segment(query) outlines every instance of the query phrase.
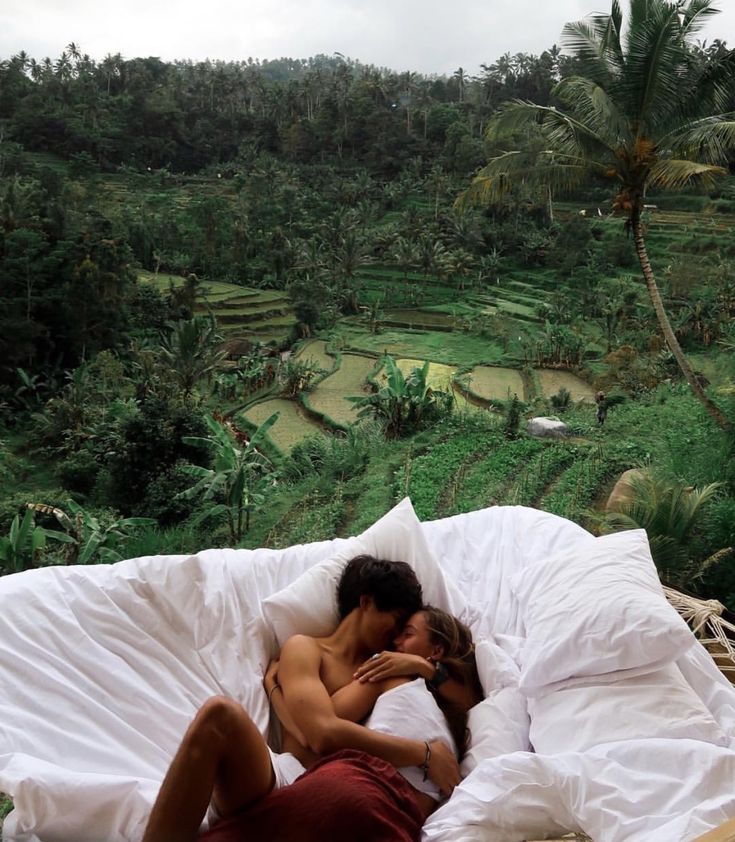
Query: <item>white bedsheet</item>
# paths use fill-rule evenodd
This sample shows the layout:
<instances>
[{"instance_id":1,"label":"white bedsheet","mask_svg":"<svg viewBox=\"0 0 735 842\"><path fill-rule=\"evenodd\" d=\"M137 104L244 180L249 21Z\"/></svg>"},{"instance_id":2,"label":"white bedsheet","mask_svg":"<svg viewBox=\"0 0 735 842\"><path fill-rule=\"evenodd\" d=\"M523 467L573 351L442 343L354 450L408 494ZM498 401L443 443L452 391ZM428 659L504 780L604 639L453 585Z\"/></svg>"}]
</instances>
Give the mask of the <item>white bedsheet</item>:
<instances>
[{"instance_id":1,"label":"white bedsheet","mask_svg":"<svg viewBox=\"0 0 735 842\"><path fill-rule=\"evenodd\" d=\"M208 550L190 557L162 556L130 560L111 566L43 569L0 579L0 789L12 795L16 808L5 821L4 838L21 842L134 842L139 839L161 778L184 730L199 705L211 694L226 693L242 702L265 733L268 713L260 676L276 645L261 616L260 601L289 583L311 565L331 555L342 542L338 539L279 551ZM599 842L689 839L735 814L735 751L692 741L638 741L605 745L586 752L543 757L521 751L482 762L444 807L427 822L426 840L511 840L526 835L507 823L522 814L532 830L583 827ZM482 614L475 635L522 635L524 630L507 582L512 572L567 546L592 539L583 529L557 517L522 507L499 507L424 524L425 533L443 567ZM735 693L704 653L693 649L678 666L725 731L735 736Z\"/></svg>"}]
</instances>

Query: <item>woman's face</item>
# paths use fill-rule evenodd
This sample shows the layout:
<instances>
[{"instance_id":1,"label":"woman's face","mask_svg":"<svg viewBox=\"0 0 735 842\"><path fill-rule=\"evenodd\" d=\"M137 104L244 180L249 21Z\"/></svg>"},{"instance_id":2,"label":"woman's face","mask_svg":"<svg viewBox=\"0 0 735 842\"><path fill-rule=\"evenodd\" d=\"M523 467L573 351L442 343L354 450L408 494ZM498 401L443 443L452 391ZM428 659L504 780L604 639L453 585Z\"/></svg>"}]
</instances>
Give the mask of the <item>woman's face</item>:
<instances>
[{"instance_id":1,"label":"woman's face","mask_svg":"<svg viewBox=\"0 0 735 842\"><path fill-rule=\"evenodd\" d=\"M426 616L424 612L420 611L412 615L408 620L402 631L394 641L396 651L420 656L425 658L440 657L442 653L442 647L436 645L431 642L431 635L426 622Z\"/></svg>"}]
</instances>

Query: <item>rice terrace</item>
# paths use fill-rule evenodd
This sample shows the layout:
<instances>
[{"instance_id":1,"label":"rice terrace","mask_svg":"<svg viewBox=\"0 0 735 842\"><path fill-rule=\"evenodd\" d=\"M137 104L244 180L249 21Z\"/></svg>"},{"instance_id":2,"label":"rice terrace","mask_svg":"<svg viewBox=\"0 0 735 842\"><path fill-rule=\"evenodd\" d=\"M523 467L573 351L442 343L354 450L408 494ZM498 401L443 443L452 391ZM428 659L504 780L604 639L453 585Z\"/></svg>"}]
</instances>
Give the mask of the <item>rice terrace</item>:
<instances>
[{"instance_id":1,"label":"rice terrace","mask_svg":"<svg viewBox=\"0 0 735 842\"><path fill-rule=\"evenodd\" d=\"M669 578L726 601L735 590L728 561L704 563L735 544L735 493L728 449L732 440L735 180L729 159L711 162L712 179L662 178L646 187L645 204L632 205L594 173L570 187L543 181L544 163L522 148L524 177L518 184L504 150L511 119L550 132L533 108L563 107L576 59L558 48L488 64L480 75L407 76L338 57L228 65L235 88L227 88L213 64L119 59L106 70L71 47L63 53L65 97L58 99L59 72L15 56L0 67L8 95L0 154L4 221L2 271L8 280L2 370L4 500L0 526L6 533L27 502L105 513L95 538L116 555L154 553L163 545L187 550L232 539L244 547L287 544L358 532L409 493L421 517L432 518L495 504L520 504L562 514L599 534L613 527L605 503L619 476L633 467L650 473L664 497L684 488L713 489L684 534L670 537L689 561ZM51 110L85 109L85 84L97 90L110 115L124 113L132 96L141 114L152 114L144 89L152 72L198 128L185 143L154 121L105 141L68 134L54 141ZM242 447L260 443L243 462L246 494L235 506L248 524L230 537L221 517L207 515L210 498L192 490L191 472L213 465L210 420ZM13 569L65 559L65 545L50 538L39 556L18 548ZM651 279L640 268L644 248L671 333L650 302ZM723 49L692 47L693 62L716 65ZM22 106L34 96L43 131L32 129ZM288 85L301 93L291 113L282 109ZM208 79L210 96L194 95L194 73ZM148 526L107 529L127 518L150 518ZM238 132L218 121L224 113L240 114ZM228 474L213 472L213 488L228 489ZM36 510L33 524L49 531L54 524ZM244 107L233 96L238 84L248 92ZM337 143L330 121L348 133ZM177 74L193 87L174 88Z\"/></svg>"}]
</instances>

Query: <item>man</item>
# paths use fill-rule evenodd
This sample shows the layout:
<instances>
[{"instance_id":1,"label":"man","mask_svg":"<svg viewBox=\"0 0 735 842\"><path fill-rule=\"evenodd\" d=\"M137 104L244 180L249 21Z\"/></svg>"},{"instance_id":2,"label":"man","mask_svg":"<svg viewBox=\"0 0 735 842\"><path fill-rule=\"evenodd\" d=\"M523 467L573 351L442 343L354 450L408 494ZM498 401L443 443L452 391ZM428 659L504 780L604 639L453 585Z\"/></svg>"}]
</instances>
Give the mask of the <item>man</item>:
<instances>
[{"instance_id":1,"label":"man","mask_svg":"<svg viewBox=\"0 0 735 842\"><path fill-rule=\"evenodd\" d=\"M267 795L272 789L288 785L319 758L346 747L377 756L396 766L423 766L440 789L448 794L459 781L458 764L451 749L439 741L430 744L374 732L337 716L329 696L352 681L354 674L367 657L390 646L407 618L421 607L421 588L411 568L403 562L388 562L361 555L348 563L339 582L337 595L340 623L329 637L316 639L298 635L286 642L280 655L278 682L270 693L282 694L279 704L284 726L283 756L272 753L246 711L232 699L212 697L198 710L166 775L149 820L142 842L189 842L195 838L210 803L218 817L232 816Z\"/></svg>"}]
</instances>

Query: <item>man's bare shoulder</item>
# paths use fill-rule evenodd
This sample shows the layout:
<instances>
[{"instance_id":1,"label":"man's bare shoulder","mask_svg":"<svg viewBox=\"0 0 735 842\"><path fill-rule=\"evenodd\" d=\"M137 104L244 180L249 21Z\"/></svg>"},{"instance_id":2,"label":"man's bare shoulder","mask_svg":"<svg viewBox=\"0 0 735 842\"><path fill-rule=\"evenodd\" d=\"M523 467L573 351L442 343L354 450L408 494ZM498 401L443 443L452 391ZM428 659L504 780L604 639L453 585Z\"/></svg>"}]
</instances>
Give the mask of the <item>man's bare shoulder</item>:
<instances>
[{"instance_id":1,"label":"man's bare shoulder","mask_svg":"<svg viewBox=\"0 0 735 842\"><path fill-rule=\"evenodd\" d=\"M280 658L282 659L297 656L303 657L308 656L316 656L321 657L321 648L317 639L306 635L297 634L289 638L284 645L281 651Z\"/></svg>"}]
</instances>

